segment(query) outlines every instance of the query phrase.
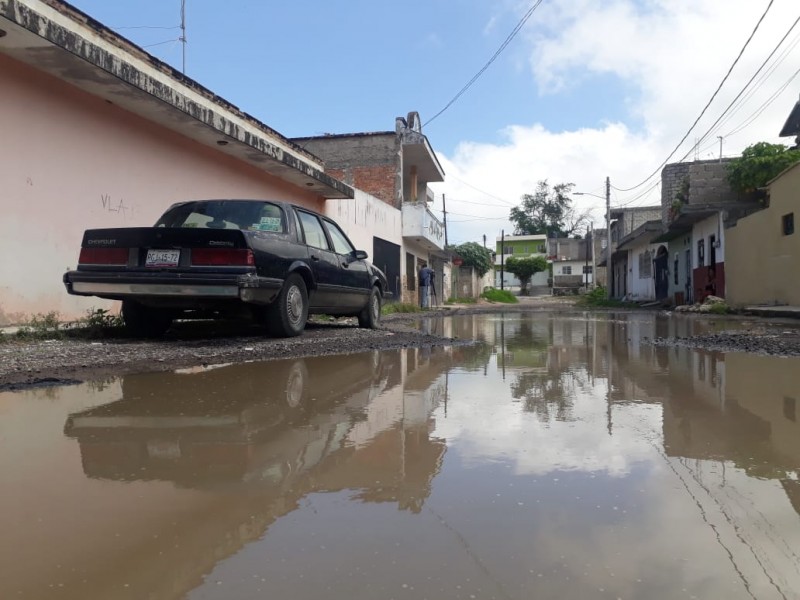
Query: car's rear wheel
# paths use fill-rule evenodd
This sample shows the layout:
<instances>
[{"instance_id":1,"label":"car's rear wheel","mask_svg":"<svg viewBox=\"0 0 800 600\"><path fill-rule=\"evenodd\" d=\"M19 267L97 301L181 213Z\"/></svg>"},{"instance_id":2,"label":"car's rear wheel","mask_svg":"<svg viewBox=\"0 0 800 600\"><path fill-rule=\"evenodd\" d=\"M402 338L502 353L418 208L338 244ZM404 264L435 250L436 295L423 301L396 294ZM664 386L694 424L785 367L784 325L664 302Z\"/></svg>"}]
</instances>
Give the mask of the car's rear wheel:
<instances>
[{"instance_id":1,"label":"car's rear wheel","mask_svg":"<svg viewBox=\"0 0 800 600\"><path fill-rule=\"evenodd\" d=\"M144 337L159 337L165 333L171 325L173 319L172 315L168 310L145 306L140 303L133 300L124 300L122 303L122 315L125 326L128 332L135 336Z\"/></svg>"},{"instance_id":2,"label":"car's rear wheel","mask_svg":"<svg viewBox=\"0 0 800 600\"><path fill-rule=\"evenodd\" d=\"M304 330L308 316L308 297L306 285L302 277L297 274L291 274L287 278L277 298L268 308L266 312L266 326L271 335L282 337L292 337L300 335Z\"/></svg>"},{"instance_id":3,"label":"car's rear wheel","mask_svg":"<svg viewBox=\"0 0 800 600\"><path fill-rule=\"evenodd\" d=\"M373 329L378 327L380 323L382 299L381 292L377 286L373 286L370 294L368 303L363 310L358 316L358 322L360 327Z\"/></svg>"}]
</instances>

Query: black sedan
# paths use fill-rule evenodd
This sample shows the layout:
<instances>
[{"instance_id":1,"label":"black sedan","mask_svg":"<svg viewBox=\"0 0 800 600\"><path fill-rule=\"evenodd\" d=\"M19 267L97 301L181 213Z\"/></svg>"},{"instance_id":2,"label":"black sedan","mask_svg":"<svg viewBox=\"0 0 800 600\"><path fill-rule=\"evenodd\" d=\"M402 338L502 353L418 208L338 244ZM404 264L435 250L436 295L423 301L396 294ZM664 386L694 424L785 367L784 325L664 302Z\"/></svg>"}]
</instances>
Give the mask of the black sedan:
<instances>
[{"instance_id":1,"label":"black sedan","mask_svg":"<svg viewBox=\"0 0 800 600\"><path fill-rule=\"evenodd\" d=\"M77 270L66 272L63 281L69 294L121 300L124 322L133 333L146 336L161 336L175 319L208 318L229 318L245 314L263 323L274 336L296 336L303 332L309 313L358 317L359 326L374 328L379 324L382 301L388 285L384 273L367 261L367 252L356 250L342 229L331 219L306 208L279 201L229 200L188 201L171 206L152 228L93 229L85 231Z\"/></svg>"}]
</instances>

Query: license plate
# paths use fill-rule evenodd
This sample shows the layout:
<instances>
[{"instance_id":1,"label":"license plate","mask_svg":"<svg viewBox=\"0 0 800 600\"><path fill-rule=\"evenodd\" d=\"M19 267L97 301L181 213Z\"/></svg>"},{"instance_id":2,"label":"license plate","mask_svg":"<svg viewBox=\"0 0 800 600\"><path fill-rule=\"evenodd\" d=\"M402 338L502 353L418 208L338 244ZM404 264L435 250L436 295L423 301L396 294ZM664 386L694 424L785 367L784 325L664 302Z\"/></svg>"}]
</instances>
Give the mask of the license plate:
<instances>
[{"instance_id":1,"label":"license plate","mask_svg":"<svg viewBox=\"0 0 800 600\"><path fill-rule=\"evenodd\" d=\"M147 252L145 264L146 267L173 267L178 266L180 258L180 250L167 250L149 249Z\"/></svg>"},{"instance_id":2,"label":"license plate","mask_svg":"<svg viewBox=\"0 0 800 600\"><path fill-rule=\"evenodd\" d=\"M173 441L149 440L147 443L147 452L149 457L152 458L170 460L179 459L181 456L181 451L179 442Z\"/></svg>"}]
</instances>

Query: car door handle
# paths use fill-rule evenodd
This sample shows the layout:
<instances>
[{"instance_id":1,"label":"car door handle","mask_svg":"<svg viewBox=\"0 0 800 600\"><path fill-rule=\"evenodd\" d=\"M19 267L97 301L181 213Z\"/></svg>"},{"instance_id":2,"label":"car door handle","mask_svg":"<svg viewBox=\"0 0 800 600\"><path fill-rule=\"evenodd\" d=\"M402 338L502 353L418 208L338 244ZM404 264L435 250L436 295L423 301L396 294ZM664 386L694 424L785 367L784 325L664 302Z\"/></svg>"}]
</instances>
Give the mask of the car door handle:
<instances>
[{"instance_id":1,"label":"car door handle","mask_svg":"<svg viewBox=\"0 0 800 600\"><path fill-rule=\"evenodd\" d=\"M310 255L311 260L314 261L318 261L321 259L316 255Z\"/></svg>"}]
</instances>

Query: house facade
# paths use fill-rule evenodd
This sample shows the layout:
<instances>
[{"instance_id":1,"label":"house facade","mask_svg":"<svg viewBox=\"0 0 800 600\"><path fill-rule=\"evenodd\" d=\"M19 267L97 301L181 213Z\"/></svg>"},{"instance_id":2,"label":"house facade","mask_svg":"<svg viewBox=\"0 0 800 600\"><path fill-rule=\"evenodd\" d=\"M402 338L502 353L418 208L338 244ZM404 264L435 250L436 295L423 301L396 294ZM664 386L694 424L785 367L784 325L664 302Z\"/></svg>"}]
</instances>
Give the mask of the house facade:
<instances>
[{"instance_id":1,"label":"house facade","mask_svg":"<svg viewBox=\"0 0 800 600\"><path fill-rule=\"evenodd\" d=\"M796 231L796 221L800 213L798 209L798 191L800 187L800 162L786 170L768 184L766 207L762 210L738 220L735 226L727 230L729 269L731 273L728 284L728 301L735 305L771 304L776 305L800 305L800 235Z\"/></svg>"},{"instance_id":2,"label":"house facade","mask_svg":"<svg viewBox=\"0 0 800 600\"><path fill-rule=\"evenodd\" d=\"M641 246L651 243L653 223L661 218L661 206L647 206L643 207L627 207L610 210L611 221L610 226L610 246L599 265L607 267L610 297L619 299L631 297L633 293L642 294L645 287L649 287L649 283L639 281L641 275L646 275L647 271L638 268L639 256L650 250ZM638 269L634 278L633 271L635 261Z\"/></svg>"},{"instance_id":3,"label":"house facade","mask_svg":"<svg viewBox=\"0 0 800 600\"><path fill-rule=\"evenodd\" d=\"M0 260L0 324L18 322L38 313L57 312L63 318L79 317L92 307L112 307L112 302L67 295L60 280L64 271L75 266L84 228L150 226L167 207L177 201L208 198L278 198L324 212L329 198L353 203L354 189L325 172L324 163L311 153L61 0L8 0L0 3L0 86L3 98L0 127L7 150L0 164L4 218L0 222L0 253L5 257L19 257L24 248L24 260Z\"/></svg>"},{"instance_id":4,"label":"house facade","mask_svg":"<svg viewBox=\"0 0 800 600\"><path fill-rule=\"evenodd\" d=\"M568 290L587 289L593 284L592 237L585 239L559 238L552 238L548 240L548 260L551 264L552 274L552 286L554 290Z\"/></svg>"},{"instance_id":5,"label":"house facade","mask_svg":"<svg viewBox=\"0 0 800 600\"><path fill-rule=\"evenodd\" d=\"M25 260L0 262L0 325L25 321L35 314L56 312L60 318L77 318L94 308L114 308L115 302L67 295L60 280L64 271L75 267L84 229L151 225L173 202L209 198L274 198L315 209L336 219L359 249L366 250L372 261L386 272L394 298L413 298L417 270L424 259L434 264L440 283L450 273L444 257L444 227L427 207L429 181L441 181L444 174L421 128L417 113L396 120L396 130L385 136L362 136L361 164L330 166L310 149L284 136L61 0L10 0L0 3L0 82L4 103L0 123L4 142L15 149L0 160L0 179L4 184L4 218L0 223L0 252L11 257L26 247Z\"/></svg>"},{"instance_id":6,"label":"house facade","mask_svg":"<svg viewBox=\"0 0 800 600\"><path fill-rule=\"evenodd\" d=\"M548 241L546 234L537 234L535 235L522 235L498 236L496 242L494 266L495 270L495 287L511 290L520 289L520 282L518 278L504 269L505 262L511 257L523 258L539 256L546 257ZM529 288L542 288L547 287L549 274L541 271L533 276L529 284Z\"/></svg>"},{"instance_id":7,"label":"house facade","mask_svg":"<svg viewBox=\"0 0 800 600\"><path fill-rule=\"evenodd\" d=\"M398 243L373 235L373 261L384 269L395 297L411 303L418 302L417 272L426 261L434 270L439 302L447 299L451 283L449 262L445 250L445 236L444 225L429 208L434 198L428 184L444 181L444 172L427 138L423 133L419 113L411 112L405 117L396 118L394 131L342 134L297 138L292 141L325 161L327 173L375 197L388 206L400 212L402 241Z\"/></svg>"},{"instance_id":8,"label":"house facade","mask_svg":"<svg viewBox=\"0 0 800 600\"><path fill-rule=\"evenodd\" d=\"M669 299L677 305L700 302L709 295L723 297L727 296L726 255L726 229L736 223L738 219L759 209L760 205L754 195L746 195L733 190L727 180L729 158L721 160L669 164L662 171L662 220L664 232L656 241L667 244L669 272Z\"/></svg>"}]
</instances>

